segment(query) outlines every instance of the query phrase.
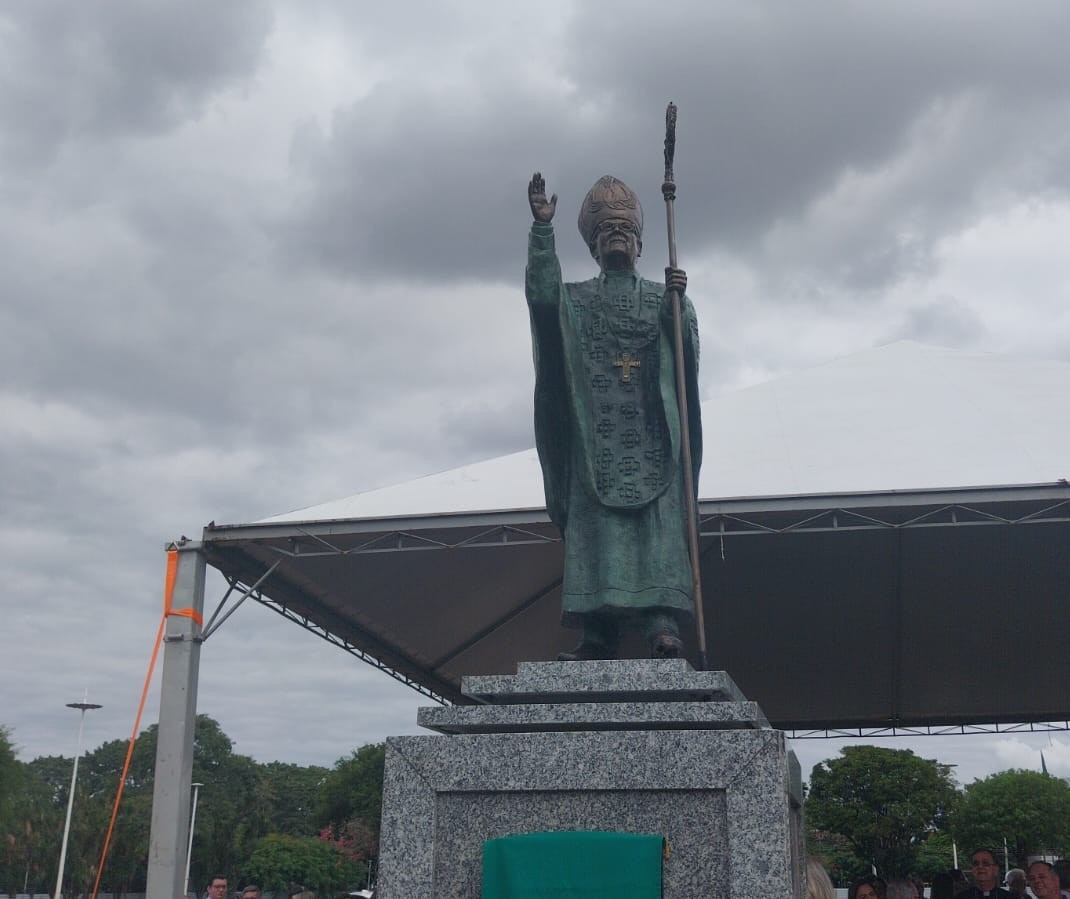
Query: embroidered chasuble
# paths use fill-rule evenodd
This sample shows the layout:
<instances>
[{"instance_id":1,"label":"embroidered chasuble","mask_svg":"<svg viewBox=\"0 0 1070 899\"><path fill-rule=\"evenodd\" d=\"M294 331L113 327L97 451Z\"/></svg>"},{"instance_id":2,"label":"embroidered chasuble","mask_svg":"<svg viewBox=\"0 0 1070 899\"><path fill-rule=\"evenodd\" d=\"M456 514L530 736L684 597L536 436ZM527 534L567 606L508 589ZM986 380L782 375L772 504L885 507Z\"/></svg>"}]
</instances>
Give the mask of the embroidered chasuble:
<instances>
[{"instance_id":1,"label":"embroidered chasuble","mask_svg":"<svg viewBox=\"0 0 1070 899\"><path fill-rule=\"evenodd\" d=\"M549 513L565 537L565 563L562 593L562 623L576 627L588 613L631 614L658 609L690 615L693 608L680 454L681 431L676 396L671 313L664 301L665 285L640 278L636 272L610 272L581 283L563 283L555 251L552 225L535 223L531 229L526 280L536 370L535 431ZM697 486L702 437L697 386L698 335L693 306L683 298L684 349L694 481Z\"/></svg>"},{"instance_id":2,"label":"embroidered chasuble","mask_svg":"<svg viewBox=\"0 0 1070 899\"><path fill-rule=\"evenodd\" d=\"M604 832L548 832L510 836L488 841L484 845L481 899L561 899L567 897L590 899L662 899L662 861L664 854L663 836Z\"/></svg>"}]
</instances>

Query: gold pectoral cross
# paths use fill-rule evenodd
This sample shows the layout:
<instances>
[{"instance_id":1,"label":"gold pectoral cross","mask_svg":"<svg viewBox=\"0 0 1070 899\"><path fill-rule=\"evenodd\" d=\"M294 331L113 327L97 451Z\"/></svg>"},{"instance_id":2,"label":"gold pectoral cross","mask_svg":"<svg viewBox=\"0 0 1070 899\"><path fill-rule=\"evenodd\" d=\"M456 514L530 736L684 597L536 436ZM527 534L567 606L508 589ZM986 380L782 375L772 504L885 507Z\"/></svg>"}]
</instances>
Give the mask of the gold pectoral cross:
<instances>
[{"instance_id":1,"label":"gold pectoral cross","mask_svg":"<svg viewBox=\"0 0 1070 899\"><path fill-rule=\"evenodd\" d=\"M631 368L641 366L641 361L637 359L632 358L630 354L625 351L620 359L613 362L613 366L622 369L621 378L621 383L629 383L631 379Z\"/></svg>"}]
</instances>

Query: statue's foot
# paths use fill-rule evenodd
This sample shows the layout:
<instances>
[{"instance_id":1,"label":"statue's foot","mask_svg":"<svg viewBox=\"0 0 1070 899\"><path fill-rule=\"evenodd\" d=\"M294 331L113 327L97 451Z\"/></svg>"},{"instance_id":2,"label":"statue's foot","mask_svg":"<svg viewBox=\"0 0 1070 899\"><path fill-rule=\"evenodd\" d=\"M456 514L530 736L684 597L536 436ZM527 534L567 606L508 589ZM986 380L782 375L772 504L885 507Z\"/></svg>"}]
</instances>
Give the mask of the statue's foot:
<instances>
[{"instance_id":1,"label":"statue's foot","mask_svg":"<svg viewBox=\"0 0 1070 899\"><path fill-rule=\"evenodd\" d=\"M677 636L667 631L661 631L654 636L651 641L651 658L676 658L680 656L682 652L683 646L681 639Z\"/></svg>"},{"instance_id":2,"label":"statue's foot","mask_svg":"<svg viewBox=\"0 0 1070 899\"><path fill-rule=\"evenodd\" d=\"M572 651L559 653L558 660L566 662L614 659L617 655L607 647L593 642L581 641Z\"/></svg>"}]
</instances>

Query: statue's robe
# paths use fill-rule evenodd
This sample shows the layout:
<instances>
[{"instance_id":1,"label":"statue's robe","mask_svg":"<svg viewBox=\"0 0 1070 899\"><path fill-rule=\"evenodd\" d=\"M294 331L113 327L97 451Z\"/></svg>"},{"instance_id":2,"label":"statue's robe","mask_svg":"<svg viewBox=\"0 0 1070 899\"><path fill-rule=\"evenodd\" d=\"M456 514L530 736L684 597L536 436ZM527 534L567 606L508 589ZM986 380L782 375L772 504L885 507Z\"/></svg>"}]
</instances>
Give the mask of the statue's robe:
<instances>
[{"instance_id":1,"label":"statue's robe","mask_svg":"<svg viewBox=\"0 0 1070 899\"><path fill-rule=\"evenodd\" d=\"M575 628L590 614L625 616L646 612L693 613L692 581L688 556L686 509L680 453L681 431L676 394L671 311L662 284L641 279L636 273L606 273L582 283L563 283L551 225L534 223L530 234L526 283L536 372L535 429L549 515L564 536L565 560L562 593L562 623ZM697 385L698 337L694 308L683 298L684 363L686 378L693 481L697 488L702 436Z\"/></svg>"}]
</instances>

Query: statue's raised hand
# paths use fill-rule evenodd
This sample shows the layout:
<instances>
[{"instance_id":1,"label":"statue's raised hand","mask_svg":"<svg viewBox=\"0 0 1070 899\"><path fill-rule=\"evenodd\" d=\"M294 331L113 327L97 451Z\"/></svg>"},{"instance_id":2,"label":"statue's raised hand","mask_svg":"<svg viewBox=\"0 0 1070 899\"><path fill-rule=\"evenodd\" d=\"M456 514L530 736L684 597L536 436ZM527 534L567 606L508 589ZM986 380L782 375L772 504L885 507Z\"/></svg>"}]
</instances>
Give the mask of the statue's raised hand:
<instances>
[{"instance_id":1,"label":"statue's raised hand","mask_svg":"<svg viewBox=\"0 0 1070 899\"><path fill-rule=\"evenodd\" d=\"M546 194L545 181L541 173L536 172L529 183L528 190L529 203L535 222L550 224L556 211L557 199L556 193L547 201Z\"/></svg>"}]
</instances>

